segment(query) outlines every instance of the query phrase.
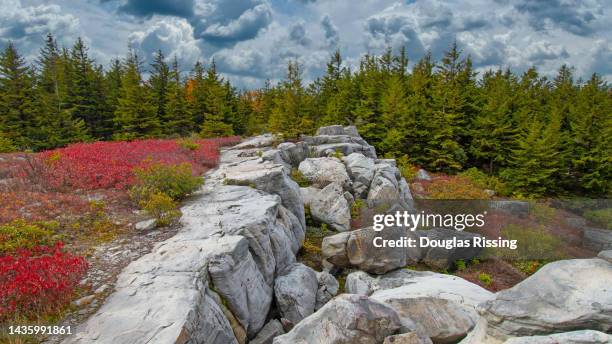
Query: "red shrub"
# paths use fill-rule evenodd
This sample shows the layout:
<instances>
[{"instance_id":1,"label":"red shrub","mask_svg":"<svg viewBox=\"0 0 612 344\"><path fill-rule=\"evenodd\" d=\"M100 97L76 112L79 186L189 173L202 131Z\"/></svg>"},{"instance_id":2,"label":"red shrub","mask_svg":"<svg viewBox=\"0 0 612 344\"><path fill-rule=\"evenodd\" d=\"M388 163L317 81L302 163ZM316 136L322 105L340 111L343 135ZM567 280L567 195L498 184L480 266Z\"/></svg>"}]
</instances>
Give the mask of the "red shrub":
<instances>
[{"instance_id":1,"label":"red shrub","mask_svg":"<svg viewBox=\"0 0 612 344\"><path fill-rule=\"evenodd\" d=\"M33 174L41 179L45 186L54 189L83 189L88 190L113 188L118 189L125 189L134 183L134 168L145 167L152 162L177 165L183 163L190 163L194 174L200 174L208 168L214 167L218 163L220 146L236 142L240 139L236 137L199 140L192 141L198 145L196 149L187 149L175 140L152 139L136 141L82 143L76 144L63 148L39 153L30 164L31 169L34 173L24 171L24 177L29 174L31 180Z\"/></svg>"},{"instance_id":2,"label":"red shrub","mask_svg":"<svg viewBox=\"0 0 612 344\"><path fill-rule=\"evenodd\" d=\"M62 251L62 244L60 243L53 247L40 246L30 250L21 250L14 256L0 256L0 322L13 317L34 317L38 315L58 311L70 302L75 289L88 266L84 258L71 255Z\"/></svg>"}]
</instances>

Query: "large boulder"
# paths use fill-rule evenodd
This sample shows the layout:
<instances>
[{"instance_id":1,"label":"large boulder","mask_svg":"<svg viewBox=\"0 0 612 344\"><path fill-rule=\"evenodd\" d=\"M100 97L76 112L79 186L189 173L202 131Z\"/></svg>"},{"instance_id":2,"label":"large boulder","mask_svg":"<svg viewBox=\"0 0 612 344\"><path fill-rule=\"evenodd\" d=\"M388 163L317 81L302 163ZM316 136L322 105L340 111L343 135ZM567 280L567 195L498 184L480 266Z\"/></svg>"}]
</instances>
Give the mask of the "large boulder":
<instances>
[{"instance_id":1,"label":"large boulder","mask_svg":"<svg viewBox=\"0 0 612 344\"><path fill-rule=\"evenodd\" d=\"M317 130L316 135L346 135L356 137L360 137L357 130L355 126L348 126L344 127L340 125L333 125L329 126L321 127Z\"/></svg>"},{"instance_id":2,"label":"large boulder","mask_svg":"<svg viewBox=\"0 0 612 344\"><path fill-rule=\"evenodd\" d=\"M314 270L300 263L296 263L289 267L284 275L277 277L275 282L274 291L276 302L282 317L296 324L300 321L314 312L318 287L317 275Z\"/></svg>"},{"instance_id":3,"label":"large boulder","mask_svg":"<svg viewBox=\"0 0 612 344\"><path fill-rule=\"evenodd\" d=\"M488 321L487 333L494 337L505 339L509 337L543 335L558 332L582 329L589 329L607 332L612 331L612 290L609 285L612 280L612 264L604 260L596 259L578 259L557 261L546 265L533 275L511 288L498 292L495 299L486 302L479 306L479 311Z\"/></svg>"},{"instance_id":4,"label":"large boulder","mask_svg":"<svg viewBox=\"0 0 612 344\"><path fill-rule=\"evenodd\" d=\"M310 146L310 154L318 157L331 156L336 154L339 152L346 156L352 153L360 153L371 158L376 158L376 152L374 147L370 145L362 138L358 135L354 127L345 131L343 128L341 132L339 128L328 130L326 129L318 132L324 132L327 134L318 134L315 136L303 136L302 139Z\"/></svg>"},{"instance_id":5,"label":"large boulder","mask_svg":"<svg viewBox=\"0 0 612 344\"><path fill-rule=\"evenodd\" d=\"M583 231L583 242L584 246L596 252L603 250L612 250L612 230L596 228L586 227Z\"/></svg>"},{"instance_id":6,"label":"large boulder","mask_svg":"<svg viewBox=\"0 0 612 344\"><path fill-rule=\"evenodd\" d=\"M424 335L420 334L416 332L409 332L406 333L390 336L384 339L383 344L433 344L430 338Z\"/></svg>"},{"instance_id":7,"label":"large boulder","mask_svg":"<svg viewBox=\"0 0 612 344\"><path fill-rule=\"evenodd\" d=\"M289 142L285 142L278 145L277 148L280 152L282 159L287 163L296 168L302 161L308 157L309 149L308 145L304 142L299 142L295 143Z\"/></svg>"},{"instance_id":8,"label":"large boulder","mask_svg":"<svg viewBox=\"0 0 612 344\"><path fill-rule=\"evenodd\" d=\"M313 199L318 195L321 190L321 189L316 188L311 186L307 187L301 187L300 190L304 204L305 207L310 207L310 203L311 204Z\"/></svg>"},{"instance_id":9,"label":"large boulder","mask_svg":"<svg viewBox=\"0 0 612 344\"><path fill-rule=\"evenodd\" d=\"M444 343L455 342L465 336L469 331L473 329L479 318L475 308L479 303L492 299L494 295L488 291L472 283L458 277L430 272L424 272L401 269L379 276L373 276L361 271L350 273L346 281L347 292L368 295L373 299L383 302L392 306L398 313L402 322L402 331L416 331L430 337L434 343Z\"/></svg>"},{"instance_id":10,"label":"large boulder","mask_svg":"<svg viewBox=\"0 0 612 344\"><path fill-rule=\"evenodd\" d=\"M351 216L349 203L344 195L344 192L341 185L337 182L333 182L325 187L313 197L310 203L310 213L315 220L328 224L334 229L338 231L346 231L350 230L350 222Z\"/></svg>"},{"instance_id":11,"label":"large boulder","mask_svg":"<svg viewBox=\"0 0 612 344\"><path fill-rule=\"evenodd\" d=\"M394 334L401 326L398 316L394 310L388 306L364 296L348 294L342 294L329 302L322 308L296 325L290 332L274 339L274 344L307 344L352 343L369 344L382 343L387 336Z\"/></svg>"},{"instance_id":12,"label":"large boulder","mask_svg":"<svg viewBox=\"0 0 612 344\"><path fill-rule=\"evenodd\" d=\"M380 274L402 267L406 266L406 256L405 249L400 247L374 247L374 238L379 237L376 241L381 243L385 240L390 240L395 241L400 240L404 237L406 232L404 228L400 227L388 227L378 232L371 227L361 229L352 231L348 239L346 246L347 257L351 265L368 272Z\"/></svg>"},{"instance_id":13,"label":"large boulder","mask_svg":"<svg viewBox=\"0 0 612 344\"><path fill-rule=\"evenodd\" d=\"M318 289L316 294L316 298L315 311L322 307L338 293L339 289L339 284L335 277L328 272L324 271L322 272L317 272Z\"/></svg>"},{"instance_id":14,"label":"large boulder","mask_svg":"<svg viewBox=\"0 0 612 344\"><path fill-rule=\"evenodd\" d=\"M208 270L216 291L226 300L230 309L250 337L254 336L265 324L266 314L259 310L269 308L272 300L272 291L258 270L248 248L248 241L243 237L237 236L234 242L222 243L227 247L209 258Z\"/></svg>"},{"instance_id":15,"label":"large boulder","mask_svg":"<svg viewBox=\"0 0 612 344\"><path fill-rule=\"evenodd\" d=\"M331 157L324 157L320 158L308 158L301 162L298 169L305 178L314 186L318 188L323 188L328 185L335 182L339 183L344 189L348 189L350 186L350 179L344 165L339 159Z\"/></svg>"},{"instance_id":16,"label":"large boulder","mask_svg":"<svg viewBox=\"0 0 612 344\"><path fill-rule=\"evenodd\" d=\"M355 197L364 199L367 197L371 182L374 175L374 168L375 164L374 159L367 157L360 153L352 153L342 159L346 166L348 173L352 180L353 184L353 190Z\"/></svg>"},{"instance_id":17,"label":"large boulder","mask_svg":"<svg viewBox=\"0 0 612 344\"><path fill-rule=\"evenodd\" d=\"M467 261L476 257L482 251L482 247L474 247L474 244L467 247L459 247L459 245L453 245L447 248L443 243L455 240L458 242L467 240L473 243L474 237L481 237L481 235L469 232L455 230L442 228L435 228L428 230L407 231L407 237L416 240L416 246L406 248L407 259L412 262L417 263L423 263L431 267L443 269L450 268L456 260L463 260ZM433 241L441 243L436 247L431 247L435 245L427 244Z\"/></svg>"},{"instance_id":18,"label":"large boulder","mask_svg":"<svg viewBox=\"0 0 612 344\"><path fill-rule=\"evenodd\" d=\"M367 197L368 204L371 206L375 206L381 204L389 204L400 201L400 193L398 179L399 170L390 164L383 163L375 164L375 170L374 174Z\"/></svg>"},{"instance_id":19,"label":"large boulder","mask_svg":"<svg viewBox=\"0 0 612 344\"><path fill-rule=\"evenodd\" d=\"M256 136L242 142L231 148L234 150L241 150L253 148L259 148L272 146L276 140L275 136L271 134L265 134Z\"/></svg>"},{"instance_id":20,"label":"large boulder","mask_svg":"<svg viewBox=\"0 0 612 344\"><path fill-rule=\"evenodd\" d=\"M599 252L598 256L597 257L601 259L605 260L611 263L612 263L612 250L605 250L607 251L603 251Z\"/></svg>"},{"instance_id":21,"label":"large boulder","mask_svg":"<svg viewBox=\"0 0 612 344\"><path fill-rule=\"evenodd\" d=\"M322 245L322 255L323 261L331 264L338 267L346 267L351 266L347 255L346 248L347 243L350 236L351 232L343 232L334 235L323 238Z\"/></svg>"},{"instance_id":22,"label":"large boulder","mask_svg":"<svg viewBox=\"0 0 612 344\"><path fill-rule=\"evenodd\" d=\"M554 334L543 336L519 337L509 339L503 343L506 344L557 344L561 343L566 344L612 344L612 335L611 335L597 331L589 330L579 330L581 331L576 331Z\"/></svg>"}]
</instances>

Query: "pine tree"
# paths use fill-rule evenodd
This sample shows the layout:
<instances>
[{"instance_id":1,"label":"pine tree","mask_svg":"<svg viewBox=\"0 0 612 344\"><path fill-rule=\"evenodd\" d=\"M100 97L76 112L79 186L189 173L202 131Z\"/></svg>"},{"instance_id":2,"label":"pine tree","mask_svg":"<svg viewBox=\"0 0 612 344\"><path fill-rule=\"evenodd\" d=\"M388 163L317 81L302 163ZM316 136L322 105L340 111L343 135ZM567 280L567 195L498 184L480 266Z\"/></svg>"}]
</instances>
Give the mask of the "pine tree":
<instances>
[{"instance_id":1,"label":"pine tree","mask_svg":"<svg viewBox=\"0 0 612 344\"><path fill-rule=\"evenodd\" d=\"M389 80L385 91L382 96L381 103L381 116L382 122L386 129L386 135L380 145L381 151L387 155L393 157L401 157L406 150L406 133L414 127L415 123L414 117L409 115L408 101L405 85L401 74L394 74Z\"/></svg>"},{"instance_id":2,"label":"pine tree","mask_svg":"<svg viewBox=\"0 0 612 344\"><path fill-rule=\"evenodd\" d=\"M360 68L354 80L359 90L357 95L358 99L354 112L355 118L355 123L361 135L370 143L377 146L382 140L385 134L385 129L380 120L380 105L381 93L384 87L384 79L382 75L379 59L374 56L365 55L360 64Z\"/></svg>"},{"instance_id":3,"label":"pine tree","mask_svg":"<svg viewBox=\"0 0 612 344\"><path fill-rule=\"evenodd\" d=\"M204 120L204 115L206 112L206 97L207 99L206 86L204 80L205 71L200 61L197 61L194 67L192 76L186 85L189 102L190 111L193 117L195 128L200 128Z\"/></svg>"},{"instance_id":4,"label":"pine tree","mask_svg":"<svg viewBox=\"0 0 612 344\"><path fill-rule=\"evenodd\" d=\"M115 119L118 129L113 138L122 140L131 139L142 137L155 137L159 136L161 132L159 123L150 90L143 85L140 69L141 64L137 55L130 49L123 67L124 71L121 83L121 91L119 96L117 109L115 111Z\"/></svg>"},{"instance_id":5,"label":"pine tree","mask_svg":"<svg viewBox=\"0 0 612 344\"><path fill-rule=\"evenodd\" d=\"M178 64L177 59L175 55L172 65L172 68L169 74L168 95L168 100L165 112L165 120L164 130L166 135L172 135L176 134L180 136L186 136L190 134L194 125L192 116L188 108L187 97Z\"/></svg>"},{"instance_id":6,"label":"pine tree","mask_svg":"<svg viewBox=\"0 0 612 344\"><path fill-rule=\"evenodd\" d=\"M149 79L149 83L151 87L153 100L154 100L156 109L156 114L159 121L164 125L168 119L166 115L168 99L168 90L169 86L170 70L168 65L165 61L165 57L161 50L158 50L155 55L153 63L151 64L152 70Z\"/></svg>"},{"instance_id":7,"label":"pine tree","mask_svg":"<svg viewBox=\"0 0 612 344\"><path fill-rule=\"evenodd\" d=\"M35 123L35 109L33 101L34 97L33 86L33 77L31 69L26 65L24 59L19 54L12 42L9 42L6 47L0 55L0 128L5 141L21 149L31 147L32 142L31 138Z\"/></svg>"}]
</instances>

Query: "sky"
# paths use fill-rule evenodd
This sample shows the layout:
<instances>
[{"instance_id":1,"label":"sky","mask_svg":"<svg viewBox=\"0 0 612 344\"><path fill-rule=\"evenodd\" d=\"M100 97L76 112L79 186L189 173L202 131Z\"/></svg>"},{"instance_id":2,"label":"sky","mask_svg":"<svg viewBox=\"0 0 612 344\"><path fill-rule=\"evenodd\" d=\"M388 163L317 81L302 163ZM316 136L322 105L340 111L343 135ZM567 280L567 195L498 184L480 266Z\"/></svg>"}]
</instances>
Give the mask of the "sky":
<instances>
[{"instance_id":1,"label":"sky","mask_svg":"<svg viewBox=\"0 0 612 344\"><path fill-rule=\"evenodd\" d=\"M47 33L51 32L61 45L70 47L78 36L89 45L89 53L99 64L108 65L111 59L124 57L131 45L145 61L145 70L156 50L161 49L169 60L176 56L183 70L188 71L198 59L207 64L214 60L220 72L241 88L260 87L266 79L276 81L285 77L287 61L297 59L303 69L306 81L322 75L332 52L339 48L347 66L356 66L364 53L379 54L389 46L396 51L404 45L412 63L429 51L438 60L455 40L466 55L471 55L477 71L508 67L519 73L534 65L543 74L551 77L562 64L574 66L577 78L587 78L595 71L612 82L612 0L454 0L450 1L428 0L167 0L0 0L0 45L4 46L10 39L30 61L35 58Z\"/></svg>"}]
</instances>

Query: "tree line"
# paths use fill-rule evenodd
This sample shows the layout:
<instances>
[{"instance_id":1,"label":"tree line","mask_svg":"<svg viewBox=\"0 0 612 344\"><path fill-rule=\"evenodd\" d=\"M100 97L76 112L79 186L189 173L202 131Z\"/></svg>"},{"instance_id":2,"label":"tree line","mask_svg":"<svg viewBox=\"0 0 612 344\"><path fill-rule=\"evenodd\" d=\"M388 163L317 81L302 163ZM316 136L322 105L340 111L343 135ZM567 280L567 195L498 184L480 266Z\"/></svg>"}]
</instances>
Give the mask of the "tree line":
<instances>
[{"instance_id":1,"label":"tree line","mask_svg":"<svg viewBox=\"0 0 612 344\"><path fill-rule=\"evenodd\" d=\"M382 156L405 159L428 170L455 173L471 167L477 167L502 180L517 194L533 196L568 195L608 196L612 189L612 93L609 85L596 73L587 80L575 80L572 68L563 65L552 80L540 75L534 67L518 75L507 69L490 70L477 76L469 56L464 56L455 43L438 62L428 53L410 68L405 49L394 54L390 48L380 56L365 54L355 71L345 65L338 50L331 56L324 74L310 83L303 82L301 67L297 61L289 62L285 79L274 85L269 81L260 89L239 91L217 73L214 62L207 66L197 62L188 75L183 75L175 57L169 65L161 50L147 67L132 49L125 58L113 60L106 70L88 56L87 48L80 38L70 49L60 48L49 34L37 60L29 66L10 42L0 56L0 151L32 149L36 151L87 140L127 140L149 137L252 135L268 131L280 133L286 139L298 139L300 134L312 134L319 126L333 124L355 124L366 140L375 146ZM146 81L142 75L146 67L149 76Z\"/></svg>"}]
</instances>

